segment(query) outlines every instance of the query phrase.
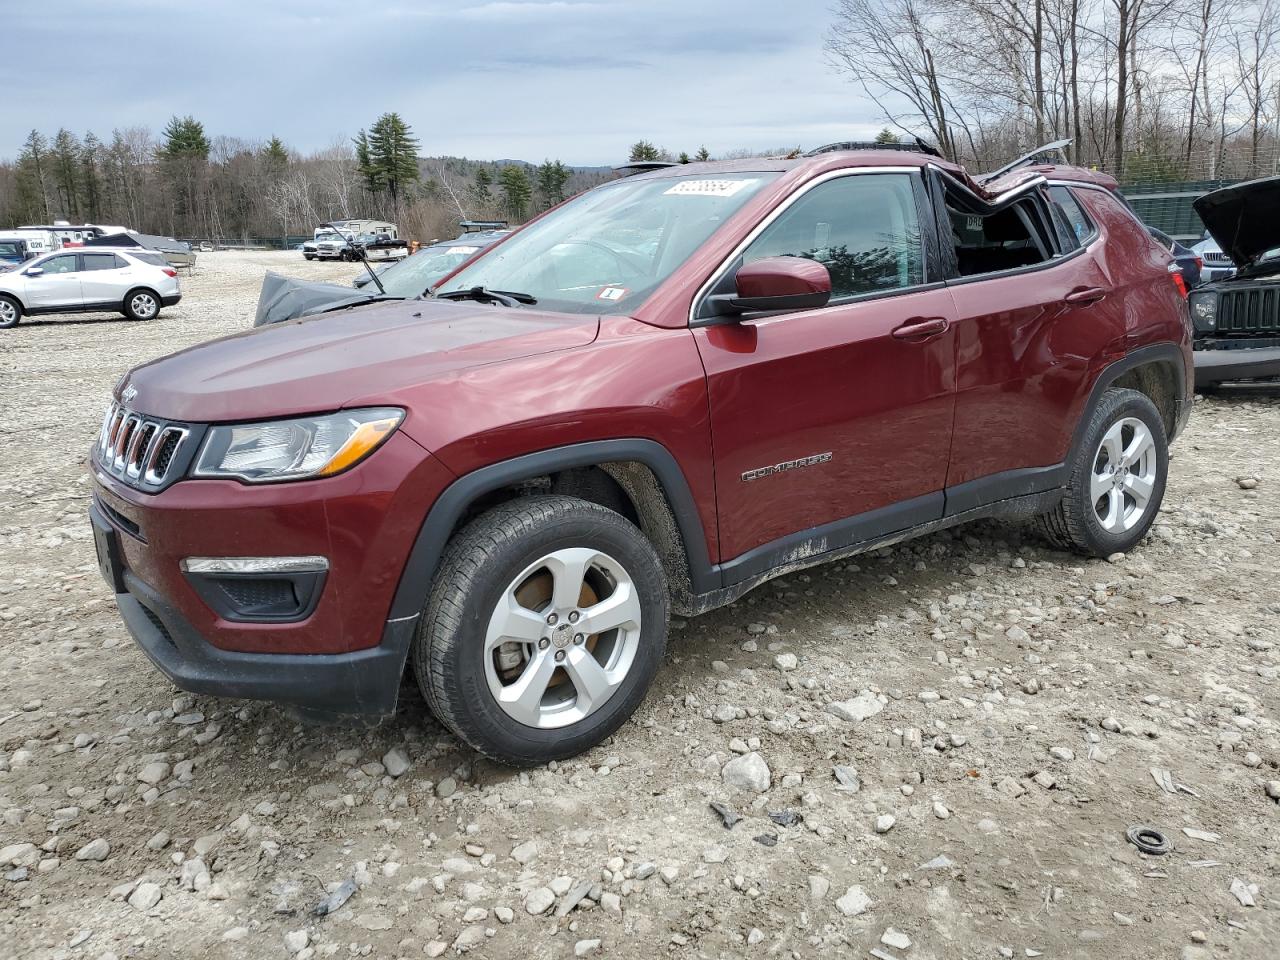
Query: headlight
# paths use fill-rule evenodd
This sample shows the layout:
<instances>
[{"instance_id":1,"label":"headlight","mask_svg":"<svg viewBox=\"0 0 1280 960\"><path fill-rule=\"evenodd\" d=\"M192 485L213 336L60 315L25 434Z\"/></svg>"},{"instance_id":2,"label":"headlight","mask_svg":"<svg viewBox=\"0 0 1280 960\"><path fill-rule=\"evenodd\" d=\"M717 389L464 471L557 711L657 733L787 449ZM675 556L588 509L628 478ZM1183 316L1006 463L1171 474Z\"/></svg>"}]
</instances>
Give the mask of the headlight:
<instances>
[{"instance_id":1,"label":"headlight","mask_svg":"<svg viewBox=\"0 0 1280 960\"><path fill-rule=\"evenodd\" d=\"M239 478L252 484L333 476L357 464L380 446L402 421L405 412L393 407L344 411L330 415L238 425L211 427L201 448L193 474L197 477Z\"/></svg>"},{"instance_id":2,"label":"headlight","mask_svg":"<svg viewBox=\"0 0 1280 960\"><path fill-rule=\"evenodd\" d=\"M1212 332L1216 327L1216 315L1218 304L1218 294L1213 292L1193 292L1189 299L1189 310L1196 330L1202 332Z\"/></svg>"}]
</instances>

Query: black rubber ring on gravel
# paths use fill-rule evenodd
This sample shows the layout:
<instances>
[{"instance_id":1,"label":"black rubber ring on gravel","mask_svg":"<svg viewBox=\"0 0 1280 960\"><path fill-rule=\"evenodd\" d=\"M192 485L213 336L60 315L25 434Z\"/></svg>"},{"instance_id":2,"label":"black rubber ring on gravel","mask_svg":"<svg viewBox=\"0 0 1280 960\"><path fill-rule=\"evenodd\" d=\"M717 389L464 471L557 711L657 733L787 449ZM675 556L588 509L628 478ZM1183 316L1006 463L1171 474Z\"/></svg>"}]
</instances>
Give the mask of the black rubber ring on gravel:
<instances>
[{"instance_id":1,"label":"black rubber ring on gravel","mask_svg":"<svg viewBox=\"0 0 1280 960\"><path fill-rule=\"evenodd\" d=\"M1171 844L1167 837L1159 829L1148 825L1132 825L1126 832L1126 838L1142 852L1151 855L1163 855L1169 853L1172 849Z\"/></svg>"}]
</instances>

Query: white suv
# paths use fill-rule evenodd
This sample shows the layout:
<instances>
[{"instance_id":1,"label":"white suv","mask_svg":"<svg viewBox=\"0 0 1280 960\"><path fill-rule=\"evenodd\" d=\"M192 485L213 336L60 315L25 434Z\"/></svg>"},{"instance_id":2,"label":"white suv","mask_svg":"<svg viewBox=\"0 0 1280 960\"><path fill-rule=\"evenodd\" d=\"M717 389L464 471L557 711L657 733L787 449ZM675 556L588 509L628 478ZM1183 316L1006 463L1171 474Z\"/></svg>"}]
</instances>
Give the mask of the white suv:
<instances>
[{"instance_id":1,"label":"white suv","mask_svg":"<svg viewBox=\"0 0 1280 960\"><path fill-rule=\"evenodd\" d=\"M158 316L161 307L177 304L182 299L177 273L159 253L141 250L105 248L62 250L33 260L0 274L0 329L15 327L23 316L52 313L119 312L133 320L150 320Z\"/></svg>"}]
</instances>

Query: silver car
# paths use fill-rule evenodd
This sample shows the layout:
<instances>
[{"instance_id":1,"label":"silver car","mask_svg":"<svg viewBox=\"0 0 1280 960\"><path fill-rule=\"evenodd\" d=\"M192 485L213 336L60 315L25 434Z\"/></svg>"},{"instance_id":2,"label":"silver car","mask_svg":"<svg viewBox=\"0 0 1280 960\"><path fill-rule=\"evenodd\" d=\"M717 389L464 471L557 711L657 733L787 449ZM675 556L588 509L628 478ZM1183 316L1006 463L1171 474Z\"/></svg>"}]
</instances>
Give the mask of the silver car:
<instances>
[{"instance_id":1,"label":"silver car","mask_svg":"<svg viewBox=\"0 0 1280 960\"><path fill-rule=\"evenodd\" d=\"M133 248L100 248L64 249L30 261L0 274L0 330L16 326L23 316L58 313L118 312L133 320L151 320L158 316L162 307L177 304L182 297L176 270L159 253Z\"/></svg>"}]
</instances>

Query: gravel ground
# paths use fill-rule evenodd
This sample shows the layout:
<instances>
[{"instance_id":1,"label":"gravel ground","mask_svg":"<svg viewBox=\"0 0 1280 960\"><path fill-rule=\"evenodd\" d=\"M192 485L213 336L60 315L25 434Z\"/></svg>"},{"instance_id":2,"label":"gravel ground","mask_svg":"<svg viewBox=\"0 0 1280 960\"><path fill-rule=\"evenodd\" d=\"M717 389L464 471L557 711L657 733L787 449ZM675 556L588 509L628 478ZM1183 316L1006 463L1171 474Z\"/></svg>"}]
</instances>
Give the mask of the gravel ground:
<instances>
[{"instance_id":1,"label":"gravel ground","mask_svg":"<svg viewBox=\"0 0 1280 960\"><path fill-rule=\"evenodd\" d=\"M1279 585L1280 392L1239 392L1202 402L1175 453L1163 516L1148 541L1130 557L1097 563L1055 552L1017 525L983 524L772 582L731 607L676 626L664 667L643 709L609 743L573 761L519 773L477 759L438 726L407 687L398 716L374 729L301 727L277 707L194 697L173 689L132 645L93 562L85 456L114 380L128 365L249 325L264 269L346 280L351 266L307 264L296 254L203 254L182 303L147 325L110 317L32 321L2 335L0 412L0 956L21 958L433 956L467 950L485 958L829 956L918 958L1275 958L1280 952L1280 589ZM1167 856L1144 856L1124 838L1131 824L1155 824L1173 843ZM322 919L311 908L346 881L350 900ZM742 819L727 830L713 804Z\"/></svg>"}]
</instances>

